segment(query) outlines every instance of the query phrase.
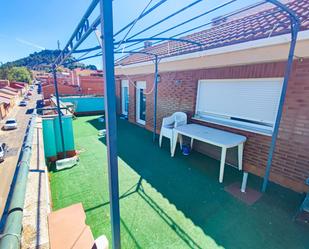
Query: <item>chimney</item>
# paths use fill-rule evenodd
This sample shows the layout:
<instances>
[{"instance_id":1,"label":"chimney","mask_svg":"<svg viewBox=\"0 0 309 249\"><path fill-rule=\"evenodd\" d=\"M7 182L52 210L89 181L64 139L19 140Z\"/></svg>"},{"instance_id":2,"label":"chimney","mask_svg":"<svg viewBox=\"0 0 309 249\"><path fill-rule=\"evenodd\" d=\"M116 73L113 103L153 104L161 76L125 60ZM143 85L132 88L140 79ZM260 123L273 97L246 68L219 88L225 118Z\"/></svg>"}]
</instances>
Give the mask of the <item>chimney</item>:
<instances>
[{"instance_id":1,"label":"chimney","mask_svg":"<svg viewBox=\"0 0 309 249\"><path fill-rule=\"evenodd\" d=\"M152 46L152 42L150 41L145 41L144 43L144 47L145 49L151 47Z\"/></svg>"}]
</instances>

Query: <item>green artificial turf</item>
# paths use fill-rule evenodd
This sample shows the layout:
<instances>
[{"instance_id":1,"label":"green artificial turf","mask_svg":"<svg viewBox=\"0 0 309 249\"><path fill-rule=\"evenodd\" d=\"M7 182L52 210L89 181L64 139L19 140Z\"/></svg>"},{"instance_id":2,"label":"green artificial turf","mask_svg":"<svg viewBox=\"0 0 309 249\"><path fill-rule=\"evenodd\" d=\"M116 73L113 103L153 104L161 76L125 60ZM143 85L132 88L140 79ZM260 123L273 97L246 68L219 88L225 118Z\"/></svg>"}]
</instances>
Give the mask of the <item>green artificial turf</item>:
<instances>
[{"instance_id":1,"label":"green artificial turf","mask_svg":"<svg viewBox=\"0 0 309 249\"><path fill-rule=\"evenodd\" d=\"M193 152L188 156L184 156L178 151L171 159L167 140L161 149L152 142L152 134L148 131L124 120L118 120L119 185L120 193L121 231L122 248L127 249L143 248L148 249L216 248L255 249L267 248L272 249L299 249L309 248L309 226L293 222L293 217L302 199L301 195L273 184L269 188L259 201L252 206L248 206L224 191L224 187L236 181L241 182L241 174L236 170L226 166L224 184L218 184L219 162L197 152ZM82 202L87 216L87 222L90 226L95 237L104 234L111 240L107 168L105 139L98 139L98 129L103 129L103 124L98 122L98 116L78 117L73 123L75 136L76 149L80 151L80 161L78 166L65 170L51 173L51 185L53 209L56 210L78 202ZM249 185L254 188L260 188L260 178L249 176Z\"/></svg>"}]
</instances>

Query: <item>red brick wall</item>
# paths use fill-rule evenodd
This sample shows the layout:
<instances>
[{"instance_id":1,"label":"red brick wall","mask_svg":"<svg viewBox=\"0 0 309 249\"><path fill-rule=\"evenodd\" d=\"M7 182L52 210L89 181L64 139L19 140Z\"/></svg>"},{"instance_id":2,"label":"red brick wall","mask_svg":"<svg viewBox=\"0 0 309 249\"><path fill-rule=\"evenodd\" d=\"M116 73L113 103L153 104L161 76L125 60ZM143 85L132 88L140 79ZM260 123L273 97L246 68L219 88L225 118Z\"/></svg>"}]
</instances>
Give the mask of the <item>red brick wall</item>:
<instances>
[{"instance_id":1,"label":"red brick wall","mask_svg":"<svg viewBox=\"0 0 309 249\"><path fill-rule=\"evenodd\" d=\"M58 88L59 95L76 95L81 94L81 93L78 87L62 85L60 85L59 83ZM46 85L42 87L43 98L46 99L50 98L51 95L55 95L55 92L54 85Z\"/></svg>"},{"instance_id":2,"label":"red brick wall","mask_svg":"<svg viewBox=\"0 0 309 249\"><path fill-rule=\"evenodd\" d=\"M145 89L146 97L146 101L147 105L146 110L146 125L149 130L153 126L147 125L152 122L153 118L153 106L152 102L153 96L153 86L152 84L153 80L153 76L151 75L137 75L135 76L130 76L129 81L129 113L128 117L131 122L135 122L136 120L135 112L136 100L136 90L134 86L132 85L136 84L136 81L146 81L146 91ZM121 112L121 79L129 80L127 79L129 78L122 76L117 76L116 84L117 104L117 110L120 115Z\"/></svg>"},{"instance_id":3,"label":"red brick wall","mask_svg":"<svg viewBox=\"0 0 309 249\"><path fill-rule=\"evenodd\" d=\"M309 58L301 62L295 61L288 88L276 149L274 156L270 178L273 181L297 191L301 191L305 190L304 180L309 176L309 63ZM268 77L284 77L285 62L276 62L272 63L238 66L223 68L204 69L187 71L176 72L160 73L161 81L158 86L157 133L161 125L162 118L171 114L176 111L185 111L190 118L194 113L198 80L203 79L257 78ZM244 168L253 173L262 176L264 175L267 158L271 137L217 125L207 123L207 125L240 134L245 135L248 139L245 146L244 155ZM147 105L146 120L146 128L152 130L153 126L153 93L146 96ZM195 143L195 149L208 154L218 159L220 151L215 147L200 143ZM130 94L129 119L131 122L135 122L135 88L130 84L129 90ZM143 80L147 82L147 93L151 90L153 83L153 75L138 75L129 77L132 81ZM233 164L237 163L237 157L236 150L230 150L228 153L228 161ZM121 98L118 94L118 106L121 105ZM120 80L117 80L117 87L120 88Z\"/></svg>"},{"instance_id":4,"label":"red brick wall","mask_svg":"<svg viewBox=\"0 0 309 249\"><path fill-rule=\"evenodd\" d=\"M57 78L57 82L58 84L67 85L72 85L72 78L69 76L58 76ZM42 82L49 84L54 84L54 79L52 75L50 75L50 76L45 79L47 80L44 80L45 78L42 80L41 78Z\"/></svg>"},{"instance_id":5,"label":"red brick wall","mask_svg":"<svg viewBox=\"0 0 309 249\"><path fill-rule=\"evenodd\" d=\"M88 76L79 76L80 86L82 90L82 94L89 95L104 95L104 82L102 77Z\"/></svg>"},{"instance_id":6,"label":"red brick wall","mask_svg":"<svg viewBox=\"0 0 309 249\"><path fill-rule=\"evenodd\" d=\"M67 85L67 81L65 79L59 78L56 80L58 81L58 85L59 93L64 95L68 94L71 95L75 94L92 95L104 95L104 86L103 79L102 77L90 76L79 76L80 83L80 87L73 85ZM52 78L49 78L48 82L50 83L43 84L42 89L43 94L44 98L49 98L51 94L54 94L54 86Z\"/></svg>"},{"instance_id":7,"label":"red brick wall","mask_svg":"<svg viewBox=\"0 0 309 249\"><path fill-rule=\"evenodd\" d=\"M116 110L118 114L121 114L122 110L121 109L121 96L122 98L121 93L121 81L117 76L115 81L116 83Z\"/></svg>"}]
</instances>

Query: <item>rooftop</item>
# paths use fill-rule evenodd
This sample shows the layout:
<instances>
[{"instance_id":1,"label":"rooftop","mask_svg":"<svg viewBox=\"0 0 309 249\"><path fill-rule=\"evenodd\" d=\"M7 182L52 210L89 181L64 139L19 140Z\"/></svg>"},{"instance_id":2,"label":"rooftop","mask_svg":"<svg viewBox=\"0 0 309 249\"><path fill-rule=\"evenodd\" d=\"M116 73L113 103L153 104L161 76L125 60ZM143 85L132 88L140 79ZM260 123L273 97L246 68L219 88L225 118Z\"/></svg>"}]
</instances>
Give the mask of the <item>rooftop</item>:
<instances>
[{"instance_id":1,"label":"rooftop","mask_svg":"<svg viewBox=\"0 0 309 249\"><path fill-rule=\"evenodd\" d=\"M255 13L250 12L250 14L236 19L228 20L212 27L199 32L182 37L184 39L203 44L201 47L190 43L182 43L174 41L165 42L139 51L156 54L160 57L170 57L178 55L190 53L202 50L207 50L231 45L259 39L287 34L290 32L290 22L288 16L276 7L264 10L257 8L255 9ZM301 22L301 31L309 29L309 21L308 17L309 11L309 0L294 0L286 4L289 8L297 14ZM153 59L152 56L145 54L132 54L117 62L118 64L125 65L138 63L148 61Z\"/></svg>"},{"instance_id":2,"label":"rooftop","mask_svg":"<svg viewBox=\"0 0 309 249\"><path fill-rule=\"evenodd\" d=\"M8 98L0 96L0 101L1 103L10 104L10 100Z\"/></svg>"},{"instance_id":3,"label":"rooftop","mask_svg":"<svg viewBox=\"0 0 309 249\"><path fill-rule=\"evenodd\" d=\"M241 180L241 174L236 170L227 166L224 185L218 183L219 162L197 152L193 152L190 156L185 157L179 152L171 159L167 143L163 145L162 149L152 142L152 134L148 131L124 120L118 120L119 183L120 189L121 236L123 248L238 248L272 248L305 248L309 243L309 227L293 221L293 216L296 212L302 199L302 195L273 184L254 205L247 205L225 191L225 187ZM90 226L95 237L105 233L111 242L111 235L108 188L108 179L105 138L98 138L98 130L103 129L103 123L98 122L98 116L84 116L73 121L76 147L80 154L80 161L78 165L70 169L51 173L51 186L53 206L54 210L69 206L74 203L82 202L87 216L87 222ZM261 179L250 175L249 184L251 188L259 188Z\"/></svg>"}]
</instances>

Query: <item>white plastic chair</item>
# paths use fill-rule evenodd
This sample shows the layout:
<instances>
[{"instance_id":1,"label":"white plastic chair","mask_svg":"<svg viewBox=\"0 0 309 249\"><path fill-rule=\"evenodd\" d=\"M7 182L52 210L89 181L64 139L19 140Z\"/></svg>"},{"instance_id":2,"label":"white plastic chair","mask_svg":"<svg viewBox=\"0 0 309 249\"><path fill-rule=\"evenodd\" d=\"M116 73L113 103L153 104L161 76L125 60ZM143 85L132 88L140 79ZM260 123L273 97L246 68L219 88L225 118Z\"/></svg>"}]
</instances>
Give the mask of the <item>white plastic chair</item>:
<instances>
[{"instance_id":1,"label":"white plastic chair","mask_svg":"<svg viewBox=\"0 0 309 249\"><path fill-rule=\"evenodd\" d=\"M159 143L160 148L162 144L162 138L165 137L170 139L170 149L172 153L173 137L173 128L179 127L179 126L187 124L187 115L183 112L175 112L175 113L168 117L163 118L160 134Z\"/></svg>"}]
</instances>

